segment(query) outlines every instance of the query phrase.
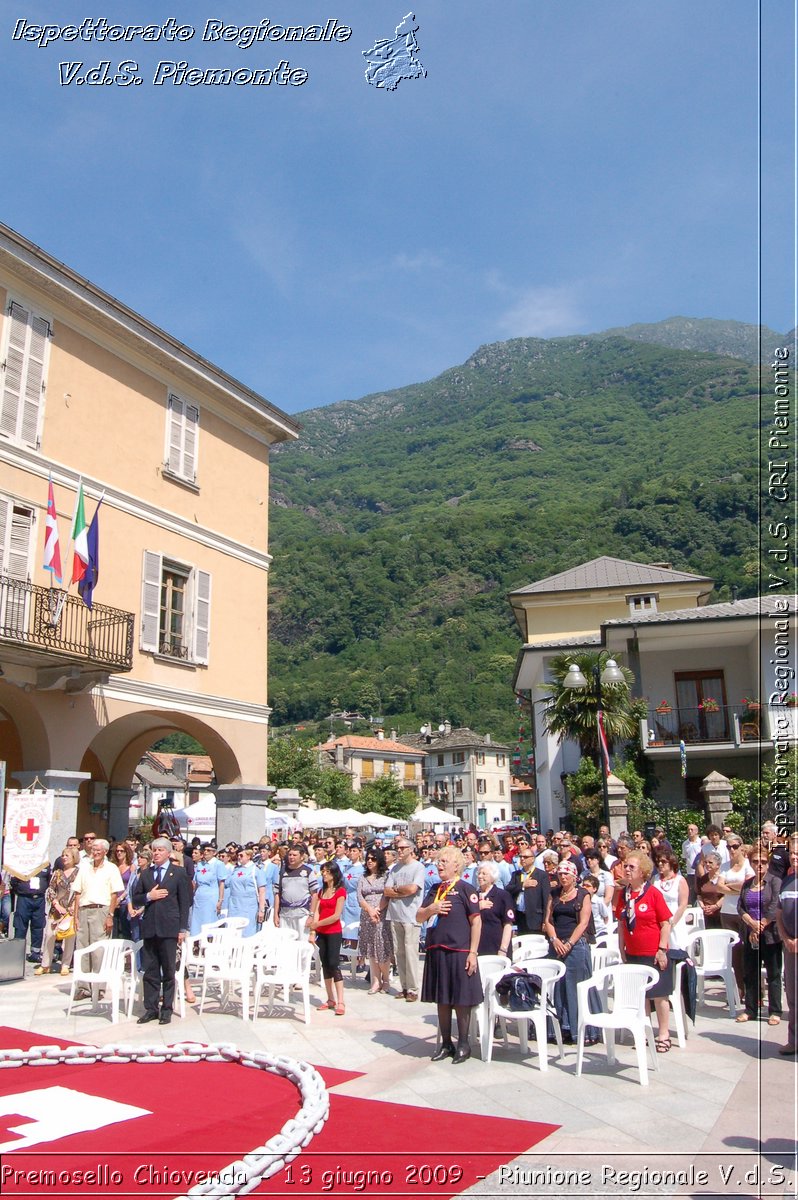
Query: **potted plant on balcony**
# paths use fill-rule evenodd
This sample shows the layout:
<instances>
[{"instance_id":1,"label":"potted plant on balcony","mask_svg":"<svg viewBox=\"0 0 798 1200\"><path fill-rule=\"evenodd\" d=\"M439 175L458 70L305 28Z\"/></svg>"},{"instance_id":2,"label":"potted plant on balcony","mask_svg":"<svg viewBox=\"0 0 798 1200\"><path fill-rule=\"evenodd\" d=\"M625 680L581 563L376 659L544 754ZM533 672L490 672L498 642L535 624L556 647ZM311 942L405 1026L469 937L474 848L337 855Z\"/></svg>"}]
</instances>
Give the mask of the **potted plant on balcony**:
<instances>
[{"instance_id":1,"label":"potted plant on balcony","mask_svg":"<svg viewBox=\"0 0 798 1200\"><path fill-rule=\"evenodd\" d=\"M717 700L713 697L710 696L705 698L699 705L699 710L705 713L717 713L721 710Z\"/></svg>"},{"instance_id":2,"label":"potted plant on balcony","mask_svg":"<svg viewBox=\"0 0 798 1200\"><path fill-rule=\"evenodd\" d=\"M664 715L670 714L672 711L672 706L667 702L669 701L663 699L658 704L655 711L659 714Z\"/></svg>"},{"instance_id":3,"label":"potted plant on balcony","mask_svg":"<svg viewBox=\"0 0 798 1200\"><path fill-rule=\"evenodd\" d=\"M743 710L742 719L745 721L758 721L761 708L761 704L759 699L746 696L742 697Z\"/></svg>"}]
</instances>

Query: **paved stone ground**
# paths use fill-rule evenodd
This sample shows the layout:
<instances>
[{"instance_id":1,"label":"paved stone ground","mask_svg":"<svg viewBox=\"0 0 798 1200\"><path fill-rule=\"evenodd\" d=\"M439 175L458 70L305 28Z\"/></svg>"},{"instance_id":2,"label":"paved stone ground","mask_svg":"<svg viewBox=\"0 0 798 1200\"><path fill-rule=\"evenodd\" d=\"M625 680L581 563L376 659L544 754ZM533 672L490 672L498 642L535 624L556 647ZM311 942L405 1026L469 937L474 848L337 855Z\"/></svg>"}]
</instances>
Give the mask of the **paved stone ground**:
<instances>
[{"instance_id":1,"label":"paved stone ground","mask_svg":"<svg viewBox=\"0 0 798 1200\"><path fill-rule=\"evenodd\" d=\"M633 1046L620 1045L616 1066L609 1068L601 1046L590 1049L582 1077L575 1077L575 1051L567 1048L564 1062L551 1061L548 1073L540 1073L535 1049L523 1060L514 1034L507 1049L498 1042L490 1065L476 1057L456 1067L449 1062L431 1063L437 1031L433 1006L407 1003L385 995L369 996L363 980L346 981L347 1014L342 1019L316 1010L305 1027L300 1009L280 1007L255 1022L242 1022L236 1006L223 1013L210 997L203 1016L194 1007L168 1027L111 1021L107 1004L94 1009L85 1001L67 1018L68 981L56 975L32 977L0 987L0 1022L47 1037L61 1037L98 1045L110 1042L232 1041L244 1049L266 1049L324 1065L363 1072L360 1077L335 1087L334 1092L402 1104L549 1122L561 1127L531 1152L471 1189L468 1194L488 1196L690 1196L777 1197L796 1196L796 1059L781 1058L776 1051L786 1038L786 1023L775 1029L763 1022L738 1025L730 1019L721 991L709 987L685 1047L660 1056L647 1088L639 1086ZM684 1183L652 1176L655 1171L684 1172ZM322 1000L320 987L313 988L313 1007ZM612 1170L650 1174L621 1177Z\"/></svg>"}]
</instances>

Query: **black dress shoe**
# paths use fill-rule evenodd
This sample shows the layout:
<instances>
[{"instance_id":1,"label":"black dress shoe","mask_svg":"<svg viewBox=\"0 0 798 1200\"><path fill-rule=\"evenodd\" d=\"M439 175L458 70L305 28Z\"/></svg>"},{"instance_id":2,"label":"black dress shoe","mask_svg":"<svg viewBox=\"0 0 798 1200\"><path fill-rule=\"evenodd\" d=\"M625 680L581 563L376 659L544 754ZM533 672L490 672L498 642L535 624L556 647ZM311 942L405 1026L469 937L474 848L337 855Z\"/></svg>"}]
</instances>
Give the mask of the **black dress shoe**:
<instances>
[{"instance_id":1,"label":"black dress shoe","mask_svg":"<svg viewBox=\"0 0 798 1200\"><path fill-rule=\"evenodd\" d=\"M159 1017L159 1024L164 1025L171 1023L172 1017L171 1012L162 1012Z\"/></svg>"},{"instance_id":2,"label":"black dress shoe","mask_svg":"<svg viewBox=\"0 0 798 1200\"><path fill-rule=\"evenodd\" d=\"M148 1011L138 1018L137 1024L141 1025L158 1020L160 1019L158 1012L150 1012Z\"/></svg>"},{"instance_id":3,"label":"black dress shoe","mask_svg":"<svg viewBox=\"0 0 798 1200\"><path fill-rule=\"evenodd\" d=\"M457 1064L468 1060L471 1056L471 1050L470 1046L461 1046L463 1047L458 1047L453 1057L453 1063Z\"/></svg>"},{"instance_id":4,"label":"black dress shoe","mask_svg":"<svg viewBox=\"0 0 798 1200\"><path fill-rule=\"evenodd\" d=\"M450 1057L454 1058L455 1054L455 1047L450 1043L448 1044L442 1044L436 1052L431 1056L431 1061L436 1062Z\"/></svg>"}]
</instances>

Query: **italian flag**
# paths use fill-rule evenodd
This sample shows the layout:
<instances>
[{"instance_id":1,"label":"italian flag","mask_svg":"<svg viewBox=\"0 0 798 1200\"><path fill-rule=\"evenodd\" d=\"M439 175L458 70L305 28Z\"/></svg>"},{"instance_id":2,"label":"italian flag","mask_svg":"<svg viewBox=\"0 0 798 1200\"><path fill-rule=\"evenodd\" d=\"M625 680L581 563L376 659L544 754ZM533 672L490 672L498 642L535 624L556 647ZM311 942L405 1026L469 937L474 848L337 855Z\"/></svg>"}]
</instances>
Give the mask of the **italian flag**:
<instances>
[{"instance_id":1,"label":"italian flag","mask_svg":"<svg viewBox=\"0 0 798 1200\"><path fill-rule=\"evenodd\" d=\"M88 532L84 510L84 493L81 479L79 486L72 526L71 535L73 543L73 561L72 584L82 582L89 563Z\"/></svg>"}]
</instances>

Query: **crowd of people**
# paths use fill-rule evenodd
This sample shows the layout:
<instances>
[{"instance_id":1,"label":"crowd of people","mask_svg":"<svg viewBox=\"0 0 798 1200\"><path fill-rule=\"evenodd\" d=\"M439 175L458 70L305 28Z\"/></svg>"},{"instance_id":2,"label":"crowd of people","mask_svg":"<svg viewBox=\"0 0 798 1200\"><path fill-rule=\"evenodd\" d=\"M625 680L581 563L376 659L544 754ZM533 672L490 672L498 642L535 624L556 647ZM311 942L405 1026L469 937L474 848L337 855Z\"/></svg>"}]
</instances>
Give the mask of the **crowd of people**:
<instances>
[{"instance_id":1,"label":"crowd of people","mask_svg":"<svg viewBox=\"0 0 798 1200\"><path fill-rule=\"evenodd\" d=\"M785 994L789 1024L782 1055L798 1055L798 835L786 836L768 821L750 845L729 825L690 826L683 844L674 848L661 828L648 840L637 830L614 839L603 826L597 838L562 831L496 836L476 830L399 837L389 846L378 838L300 836L281 843L265 837L246 845L155 838L148 846L134 836L112 845L92 832L70 838L54 865L28 880L4 880L2 920L18 937L30 937L29 958L38 974L70 974L74 951L107 937L141 939L146 1011L140 1020L171 1021L176 957L180 943L222 916L245 918L244 937L255 936L267 921L289 928L318 946L326 997L320 1008L342 1017L346 1011L341 961L343 949L355 954L370 995L392 993L403 1002L436 1004L441 1038L434 1059L467 1060L471 1009L483 999L478 960L481 955L511 955L511 938L536 935L548 938L549 956L563 962L565 971L556 988L556 1005L565 1041L576 1040L576 984L592 976L591 950L616 928L622 960L654 967L658 978L648 993L657 1017L656 1051L669 1051L669 1007L674 957L682 954L695 927L684 918L694 906L701 910L704 927L732 929L740 938L732 961L744 1009L736 1018L741 1023L763 1017L773 1026L781 1024Z\"/></svg>"}]
</instances>

